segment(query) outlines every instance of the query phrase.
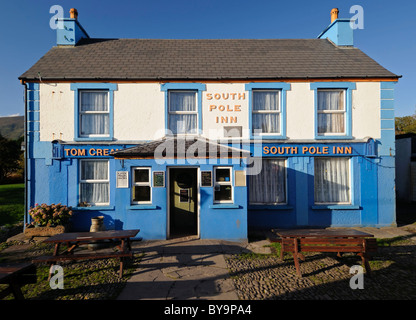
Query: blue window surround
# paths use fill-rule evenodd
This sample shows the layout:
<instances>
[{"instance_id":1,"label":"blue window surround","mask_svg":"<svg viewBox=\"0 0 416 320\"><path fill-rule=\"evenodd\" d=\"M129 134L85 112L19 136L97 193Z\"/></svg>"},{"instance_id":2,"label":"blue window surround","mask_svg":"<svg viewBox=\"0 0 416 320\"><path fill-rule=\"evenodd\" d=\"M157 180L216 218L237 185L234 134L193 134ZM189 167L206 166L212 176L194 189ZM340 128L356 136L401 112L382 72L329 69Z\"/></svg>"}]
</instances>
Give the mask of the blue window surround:
<instances>
[{"instance_id":1,"label":"blue window surround","mask_svg":"<svg viewBox=\"0 0 416 320\"><path fill-rule=\"evenodd\" d=\"M286 139L286 91L291 89L290 83L273 82L267 83L249 83L245 85L245 90L249 92L249 120L250 138L251 140L260 139L264 140L273 139ZM280 126L281 131L280 135L263 135L257 136L253 135L252 128L252 98L253 94L252 93L253 89L267 89L280 90L281 94L280 95L280 105L281 109Z\"/></svg>"},{"instance_id":2,"label":"blue window surround","mask_svg":"<svg viewBox=\"0 0 416 320\"><path fill-rule=\"evenodd\" d=\"M74 92L74 121L75 125L74 132L74 141L109 141L113 140L114 130L114 97L113 92L117 90L117 84L111 83L71 83L70 89ZM87 89L96 90L109 90L109 122L110 126L109 131L109 137L80 137L79 134L79 90L89 90Z\"/></svg>"},{"instance_id":3,"label":"blue window surround","mask_svg":"<svg viewBox=\"0 0 416 320\"><path fill-rule=\"evenodd\" d=\"M353 139L352 134L352 90L356 90L356 84L351 82L316 82L310 84L310 89L314 91L314 103L315 125L315 139L323 140L330 139ZM346 95L345 99L346 103L346 131L344 135L318 135L318 111L318 100L317 102L318 95L317 93L318 89L342 89L346 90Z\"/></svg>"},{"instance_id":4,"label":"blue window surround","mask_svg":"<svg viewBox=\"0 0 416 320\"><path fill-rule=\"evenodd\" d=\"M202 134L202 91L206 91L206 85L201 83L165 83L161 85L161 91L165 91L165 133L169 129L168 125L169 111L169 98L168 94L169 90L198 90L197 101L198 123L198 128L197 130L198 134Z\"/></svg>"}]
</instances>

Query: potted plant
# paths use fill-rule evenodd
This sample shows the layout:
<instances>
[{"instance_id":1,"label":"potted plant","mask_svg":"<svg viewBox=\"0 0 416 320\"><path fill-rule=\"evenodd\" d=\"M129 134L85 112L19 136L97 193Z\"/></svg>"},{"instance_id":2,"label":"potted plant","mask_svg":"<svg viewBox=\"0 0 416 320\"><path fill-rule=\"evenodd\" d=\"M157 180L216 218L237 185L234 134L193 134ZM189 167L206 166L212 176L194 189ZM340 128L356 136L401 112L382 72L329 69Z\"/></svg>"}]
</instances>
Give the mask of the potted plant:
<instances>
[{"instance_id":1,"label":"potted plant","mask_svg":"<svg viewBox=\"0 0 416 320\"><path fill-rule=\"evenodd\" d=\"M69 226L70 219L72 215L72 208L61 204L62 203L48 205L44 203L40 204L35 204L35 206L30 208L29 213L33 221L25 227L25 235L30 237L37 236L50 236L61 233L66 232Z\"/></svg>"}]
</instances>

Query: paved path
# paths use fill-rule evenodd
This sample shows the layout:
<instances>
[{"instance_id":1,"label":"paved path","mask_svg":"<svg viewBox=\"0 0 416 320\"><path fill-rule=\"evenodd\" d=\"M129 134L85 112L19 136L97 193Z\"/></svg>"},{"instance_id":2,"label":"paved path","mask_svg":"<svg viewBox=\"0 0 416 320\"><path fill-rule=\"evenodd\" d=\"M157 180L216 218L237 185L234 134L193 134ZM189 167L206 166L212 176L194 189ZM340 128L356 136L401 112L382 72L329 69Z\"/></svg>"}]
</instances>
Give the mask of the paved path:
<instances>
[{"instance_id":1,"label":"paved path","mask_svg":"<svg viewBox=\"0 0 416 320\"><path fill-rule=\"evenodd\" d=\"M136 254L143 252L144 256L139 266L127 283L125 288L119 296L117 300L168 300L172 299L183 300L191 299L216 300L239 300L224 259L224 254L247 252L250 245L245 242L229 242L221 240L201 240L184 238L170 240L137 242L132 245Z\"/></svg>"}]
</instances>

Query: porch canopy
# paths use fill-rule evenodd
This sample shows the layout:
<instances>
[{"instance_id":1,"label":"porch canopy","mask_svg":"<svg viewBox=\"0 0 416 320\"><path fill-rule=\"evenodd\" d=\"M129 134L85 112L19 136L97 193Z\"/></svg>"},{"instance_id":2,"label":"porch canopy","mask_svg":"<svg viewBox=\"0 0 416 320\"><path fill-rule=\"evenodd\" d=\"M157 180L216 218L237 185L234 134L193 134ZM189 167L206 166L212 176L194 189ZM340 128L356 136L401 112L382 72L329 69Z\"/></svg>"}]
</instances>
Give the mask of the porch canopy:
<instances>
[{"instance_id":1,"label":"porch canopy","mask_svg":"<svg viewBox=\"0 0 416 320\"><path fill-rule=\"evenodd\" d=\"M194 137L190 138L185 136L186 137L167 137L135 146L112 152L110 155L117 159L168 159L181 158L194 159L223 158L246 158L251 156L250 152L246 150L217 143L201 137Z\"/></svg>"}]
</instances>

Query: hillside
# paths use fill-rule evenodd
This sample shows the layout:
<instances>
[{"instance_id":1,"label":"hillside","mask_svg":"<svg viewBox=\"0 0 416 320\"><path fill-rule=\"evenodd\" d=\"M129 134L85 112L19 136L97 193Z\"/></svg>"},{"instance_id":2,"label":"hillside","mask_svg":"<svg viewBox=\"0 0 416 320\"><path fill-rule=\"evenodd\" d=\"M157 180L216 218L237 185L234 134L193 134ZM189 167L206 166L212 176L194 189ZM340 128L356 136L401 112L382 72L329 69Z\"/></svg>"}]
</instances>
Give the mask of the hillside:
<instances>
[{"instance_id":1,"label":"hillside","mask_svg":"<svg viewBox=\"0 0 416 320\"><path fill-rule=\"evenodd\" d=\"M13 116L11 117L0 117L0 134L7 139L16 140L22 136L24 135L24 117L22 116Z\"/></svg>"}]
</instances>

